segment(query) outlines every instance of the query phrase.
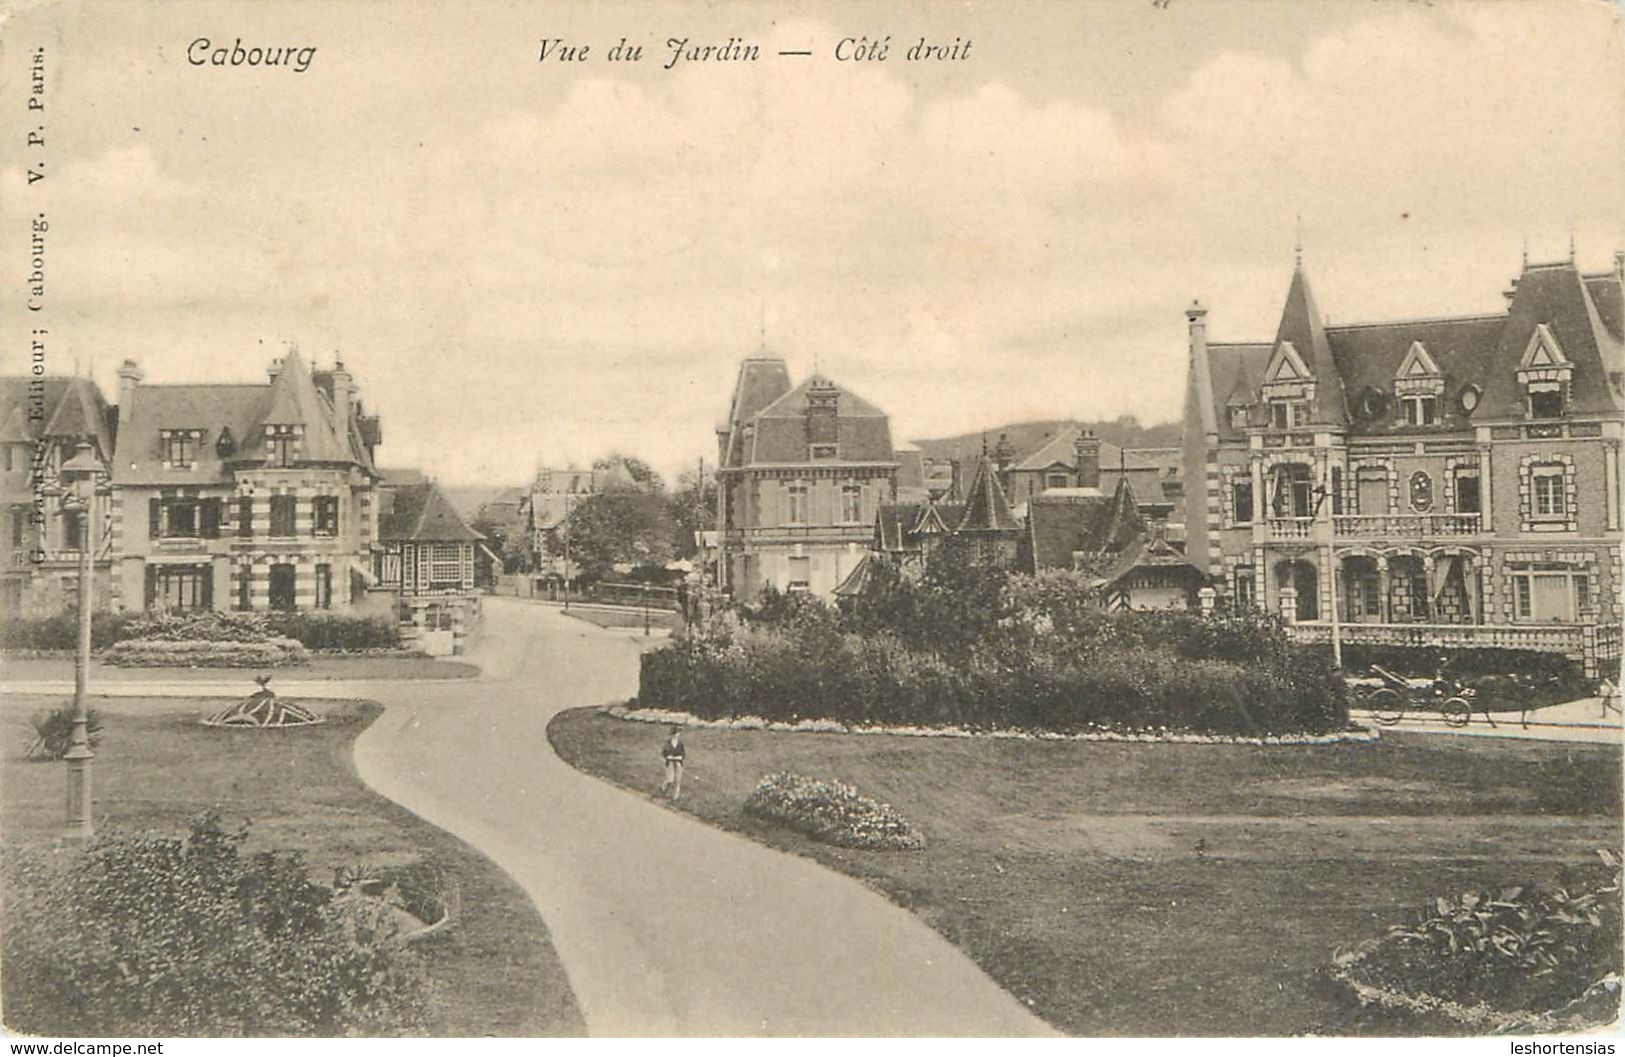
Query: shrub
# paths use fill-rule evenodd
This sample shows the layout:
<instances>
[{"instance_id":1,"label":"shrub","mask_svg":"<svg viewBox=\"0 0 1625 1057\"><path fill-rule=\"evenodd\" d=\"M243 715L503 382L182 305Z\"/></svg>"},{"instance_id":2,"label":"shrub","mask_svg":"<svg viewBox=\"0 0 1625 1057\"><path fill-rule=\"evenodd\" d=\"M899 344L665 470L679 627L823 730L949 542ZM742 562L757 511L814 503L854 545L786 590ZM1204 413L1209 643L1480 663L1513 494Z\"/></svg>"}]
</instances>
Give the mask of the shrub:
<instances>
[{"instance_id":1,"label":"shrub","mask_svg":"<svg viewBox=\"0 0 1625 1057\"><path fill-rule=\"evenodd\" d=\"M300 612L273 612L264 617L273 634L296 640L311 650L339 650L352 651L400 647L399 627L396 622L385 616L357 616L344 614Z\"/></svg>"},{"instance_id":2,"label":"shrub","mask_svg":"<svg viewBox=\"0 0 1625 1057\"><path fill-rule=\"evenodd\" d=\"M422 961L400 942L391 919L375 901L334 900L332 891L309 881L299 856L284 852L239 853L244 832L227 833L213 812L194 821L186 841L151 835L105 837L65 864L7 855L3 974L8 1027L41 1035L237 1036L263 1034L317 1036L407 1033L422 1026L429 981Z\"/></svg>"},{"instance_id":3,"label":"shrub","mask_svg":"<svg viewBox=\"0 0 1625 1057\"><path fill-rule=\"evenodd\" d=\"M1457 1020L1470 1013L1489 1021L1493 1014L1529 1015L1553 1012L1579 1000L1602 979L1621 974L1621 881L1618 858L1606 851L1600 854L1608 869L1601 874L1546 888L1529 886L1440 897L1414 915L1412 922L1391 927L1386 935L1338 958L1336 975L1345 982L1389 999L1393 1005L1440 1009L1441 1001L1457 1007Z\"/></svg>"},{"instance_id":4,"label":"shrub","mask_svg":"<svg viewBox=\"0 0 1625 1057\"><path fill-rule=\"evenodd\" d=\"M35 736L27 754L30 758L56 760L61 760L71 744L73 725L73 707L71 703L49 710L41 709L31 718ZM87 738L92 748L101 741L102 723L96 709L86 709Z\"/></svg>"},{"instance_id":5,"label":"shrub","mask_svg":"<svg viewBox=\"0 0 1625 1057\"><path fill-rule=\"evenodd\" d=\"M845 847L878 850L916 850L924 847L924 838L893 807L862 795L849 785L787 773L776 773L763 778L744 803L744 810L753 816L785 825L821 841Z\"/></svg>"},{"instance_id":6,"label":"shrub","mask_svg":"<svg viewBox=\"0 0 1625 1057\"><path fill-rule=\"evenodd\" d=\"M76 608L45 618L8 618L0 623L0 649L15 650L72 650L77 647L78 617ZM129 626L144 618L144 614L98 610L92 612L92 648L99 649L129 636Z\"/></svg>"},{"instance_id":7,"label":"shrub","mask_svg":"<svg viewBox=\"0 0 1625 1057\"><path fill-rule=\"evenodd\" d=\"M101 655L108 665L128 667L188 667L267 668L308 663L308 654L298 642L283 638L272 638L265 641L173 641L165 639L137 639L116 643Z\"/></svg>"}]
</instances>

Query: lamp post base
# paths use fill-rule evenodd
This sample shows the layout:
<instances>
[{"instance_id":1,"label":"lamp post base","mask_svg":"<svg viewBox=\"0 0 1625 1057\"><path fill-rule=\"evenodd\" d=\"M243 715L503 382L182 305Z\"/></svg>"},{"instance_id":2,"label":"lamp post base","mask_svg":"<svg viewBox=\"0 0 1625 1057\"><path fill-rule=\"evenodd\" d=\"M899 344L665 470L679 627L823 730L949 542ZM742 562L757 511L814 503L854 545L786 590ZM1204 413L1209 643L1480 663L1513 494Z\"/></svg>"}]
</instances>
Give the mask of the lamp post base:
<instances>
[{"instance_id":1,"label":"lamp post base","mask_svg":"<svg viewBox=\"0 0 1625 1057\"><path fill-rule=\"evenodd\" d=\"M87 749L80 755L75 755L72 748L64 758L67 765L67 808L64 835L70 840L87 843L94 835L92 815L92 776L91 763L93 756Z\"/></svg>"}]
</instances>

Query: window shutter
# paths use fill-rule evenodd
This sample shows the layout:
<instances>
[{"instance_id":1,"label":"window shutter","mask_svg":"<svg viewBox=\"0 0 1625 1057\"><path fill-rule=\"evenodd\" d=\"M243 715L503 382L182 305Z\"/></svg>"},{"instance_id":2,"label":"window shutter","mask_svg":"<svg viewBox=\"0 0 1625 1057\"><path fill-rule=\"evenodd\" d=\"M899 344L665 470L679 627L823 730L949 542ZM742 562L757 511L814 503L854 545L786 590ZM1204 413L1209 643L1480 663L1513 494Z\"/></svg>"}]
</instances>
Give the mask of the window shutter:
<instances>
[{"instance_id":1,"label":"window shutter","mask_svg":"<svg viewBox=\"0 0 1625 1057\"><path fill-rule=\"evenodd\" d=\"M249 538L253 536L252 498L248 497L241 497L238 501L238 516L237 533L240 538Z\"/></svg>"},{"instance_id":2,"label":"window shutter","mask_svg":"<svg viewBox=\"0 0 1625 1057\"><path fill-rule=\"evenodd\" d=\"M222 509L221 500L217 498L206 498L201 505L201 537L212 539L219 538Z\"/></svg>"},{"instance_id":3,"label":"window shutter","mask_svg":"<svg viewBox=\"0 0 1625 1057\"><path fill-rule=\"evenodd\" d=\"M157 570L155 566L149 564L145 568L144 608L149 609L153 608L156 602L157 588Z\"/></svg>"},{"instance_id":4,"label":"window shutter","mask_svg":"<svg viewBox=\"0 0 1625 1057\"><path fill-rule=\"evenodd\" d=\"M213 610L213 586L214 578L212 565L201 566L202 572L200 583L200 607L207 610ZM216 518L216 529L218 526L218 518ZM218 506L215 512L218 516Z\"/></svg>"},{"instance_id":5,"label":"window shutter","mask_svg":"<svg viewBox=\"0 0 1625 1057\"><path fill-rule=\"evenodd\" d=\"M159 537L161 530L161 499L154 497L149 500L149 537L154 538Z\"/></svg>"}]
</instances>

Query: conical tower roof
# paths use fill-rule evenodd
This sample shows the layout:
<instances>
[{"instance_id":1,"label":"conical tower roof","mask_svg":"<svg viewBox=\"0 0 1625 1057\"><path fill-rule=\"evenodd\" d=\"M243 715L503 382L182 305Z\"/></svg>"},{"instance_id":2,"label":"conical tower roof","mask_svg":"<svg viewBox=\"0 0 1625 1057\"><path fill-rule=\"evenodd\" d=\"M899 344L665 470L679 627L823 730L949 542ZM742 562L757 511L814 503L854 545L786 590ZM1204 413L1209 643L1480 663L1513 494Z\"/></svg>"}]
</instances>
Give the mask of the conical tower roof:
<instances>
[{"instance_id":1,"label":"conical tower roof","mask_svg":"<svg viewBox=\"0 0 1625 1057\"><path fill-rule=\"evenodd\" d=\"M1322 318L1319 312L1300 261L1294 272L1274 343L1277 348L1284 342L1290 342L1304 360L1315 380L1315 401L1316 421L1327 424L1345 425L1349 420L1342 379L1332 354Z\"/></svg>"},{"instance_id":2,"label":"conical tower roof","mask_svg":"<svg viewBox=\"0 0 1625 1057\"><path fill-rule=\"evenodd\" d=\"M246 450L251 455L258 456L264 453L264 427L268 425L296 425L304 427L300 449L300 461L325 462L353 462L354 457L347 443L341 443L333 428L331 407L315 385L307 365L297 350L291 350L285 358L267 396L265 410L260 417Z\"/></svg>"},{"instance_id":3,"label":"conical tower roof","mask_svg":"<svg viewBox=\"0 0 1625 1057\"><path fill-rule=\"evenodd\" d=\"M968 489L964 514L956 528L956 532L1016 532L1020 527L1013 516L1007 500L998 482L997 473L991 459L984 455L979 458L976 475Z\"/></svg>"}]
</instances>

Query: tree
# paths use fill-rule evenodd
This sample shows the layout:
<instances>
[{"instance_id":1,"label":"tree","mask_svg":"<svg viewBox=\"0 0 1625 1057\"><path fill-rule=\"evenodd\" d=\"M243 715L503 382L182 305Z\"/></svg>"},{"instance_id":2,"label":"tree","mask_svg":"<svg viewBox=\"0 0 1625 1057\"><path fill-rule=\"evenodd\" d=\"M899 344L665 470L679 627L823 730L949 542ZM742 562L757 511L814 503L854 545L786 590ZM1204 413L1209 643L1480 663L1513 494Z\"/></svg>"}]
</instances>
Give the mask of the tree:
<instances>
[{"instance_id":1,"label":"tree","mask_svg":"<svg viewBox=\"0 0 1625 1057\"><path fill-rule=\"evenodd\" d=\"M532 559L527 538L522 526L495 519L483 513L470 524L472 528L486 537L488 547L502 559L502 572L509 573L522 573L531 571Z\"/></svg>"},{"instance_id":2,"label":"tree","mask_svg":"<svg viewBox=\"0 0 1625 1057\"><path fill-rule=\"evenodd\" d=\"M659 474L641 459L616 453L594 460L593 469L606 477L599 486L602 491L616 491L627 490L625 481L617 481L617 470L624 468L626 477L630 482L632 490L653 493L665 493L665 484Z\"/></svg>"},{"instance_id":3,"label":"tree","mask_svg":"<svg viewBox=\"0 0 1625 1057\"><path fill-rule=\"evenodd\" d=\"M672 523L668 497L662 492L620 490L603 492L586 498L572 510L566 529L569 534L571 559L590 578L605 578L616 564L661 565L671 559Z\"/></svg>"},{"instance_id":4,"label":"tree","mask_svg":"<svg viewBox=\"0 0 1625 1057\"><path fill-rule=\"evenodd\" d=\"M716 525L717 503L717 487L715 477L702 478L698 470L685 470L679 475L677 487L671 498L671 518L673 523L672 552L678 558L692 559L700 552L696 542L696 532L713 530Z\"/></svg>"}]
</instances>

